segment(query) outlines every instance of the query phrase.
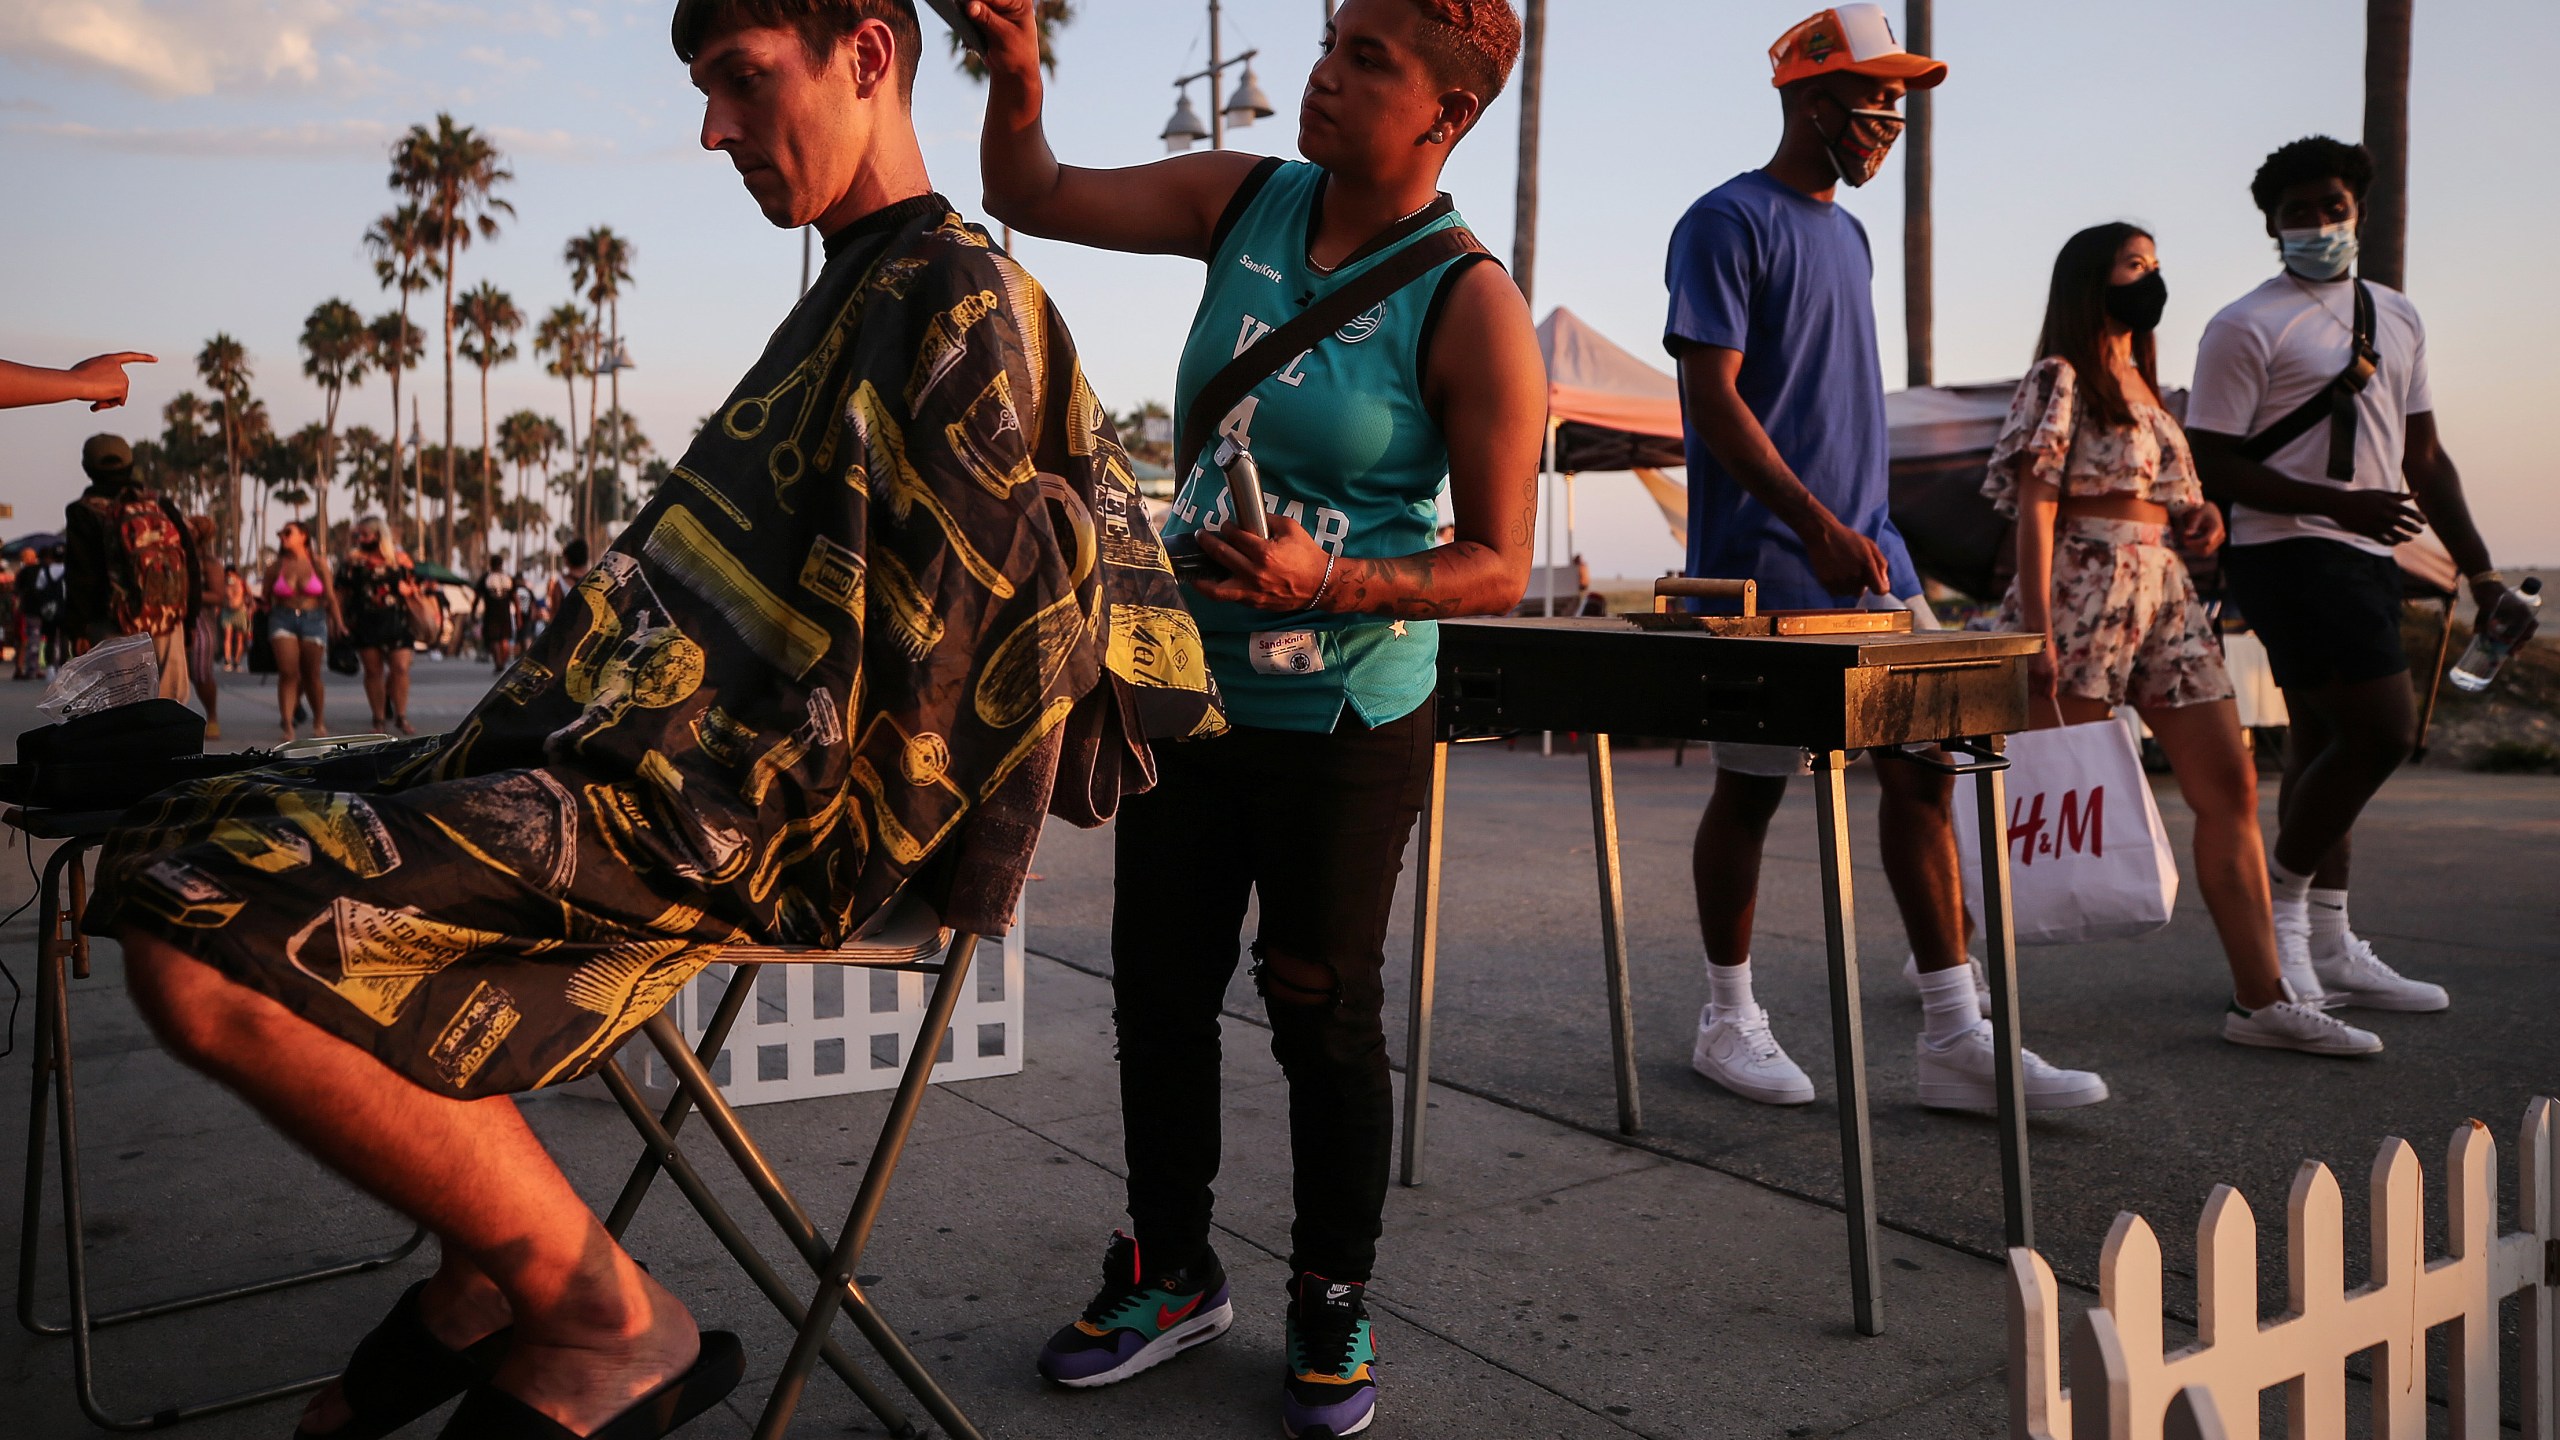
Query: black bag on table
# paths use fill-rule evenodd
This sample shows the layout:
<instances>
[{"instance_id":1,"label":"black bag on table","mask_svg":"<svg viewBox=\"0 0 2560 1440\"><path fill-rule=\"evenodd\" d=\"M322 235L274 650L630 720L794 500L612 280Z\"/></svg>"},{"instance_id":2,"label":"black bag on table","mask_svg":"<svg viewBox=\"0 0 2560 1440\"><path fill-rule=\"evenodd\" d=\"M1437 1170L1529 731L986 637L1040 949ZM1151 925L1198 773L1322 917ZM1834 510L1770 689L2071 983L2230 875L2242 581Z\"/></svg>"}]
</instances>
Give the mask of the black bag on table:
<instances>
[{"instance_id":1,"label":"black bag on table","mask_svg":"<svg viewBox=\"0 0 2560 1440\"><path fill-rule=\"evenodd\" d=\"M110 708L21 733L17 740L18 763L0 766L0 800L36 808L72 811L120 811L162 789L187 780L244 769L271 762L272 756L203 753L206 720L178 701L156 698Z\"/></svg>"}]
</instances>

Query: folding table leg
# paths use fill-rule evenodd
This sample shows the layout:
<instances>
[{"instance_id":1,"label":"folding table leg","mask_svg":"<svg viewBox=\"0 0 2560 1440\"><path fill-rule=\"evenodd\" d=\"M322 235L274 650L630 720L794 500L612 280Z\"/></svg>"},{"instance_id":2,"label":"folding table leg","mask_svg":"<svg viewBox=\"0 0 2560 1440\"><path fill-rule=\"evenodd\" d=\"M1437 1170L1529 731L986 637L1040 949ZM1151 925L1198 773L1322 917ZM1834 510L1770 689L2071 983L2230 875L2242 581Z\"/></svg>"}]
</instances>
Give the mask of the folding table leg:
<instances>
[{"instance_id":1,"label":"folding table leg","mask_svg":"<svg viewBox=\"0 0 2560 1440\"><path fill-rule=\"evenodd\" d=\"M2004 1200L2005 1237L2008 1248L2033 1248L2032 1200L2016 974L2004 772L1992 767L1974 775L1988 977L1992 993L1995 1087Z\"/></svg>"},{"instance_id":2,"label":"folding table leg","mask_svg":"<svg viewBox=\"0 0 2560 1440\"><path fill-rule=\"evenodd\" d=\"M929 1413L954 1440L981 1440L980 1434L898 1338L856 1283L856 1269L927 1087L945 1034L962 992L979 937L966 932L954 934L910 1056L852 1206L793 1347L755 1431L757 1440L783 1440L838 1306L847 1306L854 1320Z\"/></svg>"},{"instance_id":3,"label":"folding table leg","mask_svg":"<svg viewBox=\"0 0 2560 1440\"><path fill-rule=\"evenodd\" d=\"M1641 1131L1633 1010L1625 929L1624 898L1610 736L1595 733L1589 737L1588 761L1604 947L1605 976L1610 1018L1619 1131L1633 1136Z\"/></svg>"},{"instance_id":4,"label":"folding table leg","mask_svg":"<svg viewBox=\"0 0 2560 1440\"><path fill-rule=\"evenodd\" d=\"M1858 1333L1871 1336L1883 1333L1872 1149L1864 1054L1844 776L1847 754L1836 750L1815 755L1812 766L1817 788L1817 820L1843 1160L1843 1186L1850 1250L1854 1321Z\"/></svg>"},{"instance_id":5,"label":"folding table leg","mask_svg":"<svg viewBox=\"0 0 2560 1440\"><path fill-rule=\"evenodd\" d=\"M1443 855L1444 811L1449 743L1434 743L1422 818L1423 826L1415 877L1413 962L1411 967L1400 1183L1407 1187L1419 1186L1427 1117L1433 995L1436 976L1438 911Z\"/></svg>"},{"instance_id":6,"label":"folding table leg","mask_svg":"<svg viewBox=\"0 0 2560 1440\"><path fill-rule=\"evenodd\" d=\"M56 943L59 909L57 879L63 855L58 851L49 861L40 884L37 936L36 997L31 1055L32 1068L16 1306L21 1325L35 1334L58 1335L68 1333L69 1326L39 1321L34 1309L49 1107L56 1059L53 1026L55 990L61 986L62 959Z\"/></svg>"},{"instance_id":7,"label":"folding table leg","mask_svg":"<svg viewBox=\"0 0 2560 1440\"><path fill-rule=\"evenodd\" d=\"M649 1147L651 1176L663 1167L717 1239L795 1330L806 1321L806 1308L722 1204L679 1148L667 1123L651 1112L648 1102L616 1060L610 1058L598 1074ZM921 1431L831 1338L822 1348L821 1357L893 1436L906 1440Z\"/></svg>"}]
</instances>

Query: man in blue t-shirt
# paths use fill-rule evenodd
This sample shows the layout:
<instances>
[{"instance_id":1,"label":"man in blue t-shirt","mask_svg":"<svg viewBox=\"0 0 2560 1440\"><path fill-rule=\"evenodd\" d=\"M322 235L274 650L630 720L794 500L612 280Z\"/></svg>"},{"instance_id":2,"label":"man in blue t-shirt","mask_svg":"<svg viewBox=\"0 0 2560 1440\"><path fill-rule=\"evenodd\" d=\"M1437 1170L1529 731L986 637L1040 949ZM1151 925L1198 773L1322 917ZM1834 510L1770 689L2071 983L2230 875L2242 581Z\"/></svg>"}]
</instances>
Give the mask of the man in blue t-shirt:
<instances>
[{"instance_id":1,"label":"man in blue t-shirt","mask_svg":"<svg viewBox=\"0 0 2560 1440\"><path fill-rule=\"evenodd\" d=\"M1786 33L1769 53L1786 118L1774 158L1700 198L1675 229L1666 266L1670 300L1664 343L1678 361L1690 484L1688 573L1755 580L1767 609L1896 606L1913 610L1915 628L1935 628L1906 549L1888 514L1888 440L1871 296L1872 260L1863 226L1833 202L1836 186L1871 180L1902 130L1896 107L1907 89L1935 87L1947 67L1902 49L1878 5L1856 3L1818 12ZM1693 1068L1728 1091L1768 1104L1801 1104L1815 1098L1810 1080L1777 1043L1751 989L1750 947L1763 842L1790 776L1806 771L1805 751L1781 746L1717 744L1717 783L1697 834L1693 865L1710 985L1693 1052ZM1914 952L1910 966L1927 1017L1918 1046L1918 1098L1933 1108L1992 1109L1992 1047L1978 969L1968 964L1948 779L1936 771L1901 764L1877 766L1885 869ZM2107 1098L2099 1076L2052 1067L2026 1054L2029 1109L2065 1109Z\"/></svg>"}]
</instances>

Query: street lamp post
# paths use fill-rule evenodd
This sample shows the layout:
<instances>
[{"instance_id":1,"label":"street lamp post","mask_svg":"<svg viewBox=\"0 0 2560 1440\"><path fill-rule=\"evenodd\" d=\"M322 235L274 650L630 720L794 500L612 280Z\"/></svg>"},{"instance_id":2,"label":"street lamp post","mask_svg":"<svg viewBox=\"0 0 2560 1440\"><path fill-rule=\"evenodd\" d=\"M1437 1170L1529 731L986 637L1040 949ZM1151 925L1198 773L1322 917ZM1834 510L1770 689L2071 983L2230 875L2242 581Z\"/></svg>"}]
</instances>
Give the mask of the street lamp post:
<instances>
[{"instance_id":1,"label":"street lamp post","mask_svg":"<svg viewBox=\"0 0 2560 1440\"><path fill-rule=\"evenodd\" d=\"M1240 129L1276 113L1253 75L1250 63L1259 53L1254 48L1230 59L1221 56L1221 0L1209 0L1209 63L1207 69L1177 78L1178 105L1161 135L1171 153L1185 152L1200 139L1207 138L1214 149L1223 149L1226 129L1231 124ZM1207 82L1212 111L1205 131L1190 104L1188 84L1203 80ZM1242 65L1244 69L1235 90L1222 107L1217 100L1220 77L1228 67Z\"/></svg>"},{"instance_id":2,"label":"street lamp post","mask_svg":"<svg viewBox=\"0 0 2560 1440\"><path fill-rule=\"evenodd\" d=\"M627 421L616 401L611 412L613 421L611 447L607 453L609 494L612 498L614 515L618 520L623 494L620 488L619 468L624 448L624 431ZM617 344L615 349L599 361L599 373L615 378L618 395L618 373L636 367L626 344Z\"/></svg>"}]
</instances>

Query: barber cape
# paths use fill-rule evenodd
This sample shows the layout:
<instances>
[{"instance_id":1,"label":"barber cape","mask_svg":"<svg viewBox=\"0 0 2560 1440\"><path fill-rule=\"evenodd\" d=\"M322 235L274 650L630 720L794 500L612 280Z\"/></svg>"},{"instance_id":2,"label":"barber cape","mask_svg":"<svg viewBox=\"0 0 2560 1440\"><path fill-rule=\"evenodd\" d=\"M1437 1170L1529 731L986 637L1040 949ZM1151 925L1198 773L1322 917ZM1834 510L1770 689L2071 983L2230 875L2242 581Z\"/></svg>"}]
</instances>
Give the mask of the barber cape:
<instances>
[{"instance_id":1,"label":"barber cape","mask_svg":"<svg viewBox=\"0 0 2560 1440\"><path fill-rule=\"evenodd\" d=\"M1045 806L1081 825L1107 821L1122 794L1153 782L1147 742L1223 730L1199 638L1137 497L1128 460L1048 298L1029 275L930 194L886 208L829 239L825 270L650 500L468 717L449 734L329 762L198 782L147 801L108 846L90 928L140 925L352 1038L430 1087L468 1095L549 1083L583 1073L727 943L835 945L912 883L957 927L1001 932L1019 896Z\"/></svg>"}]
</instances>

